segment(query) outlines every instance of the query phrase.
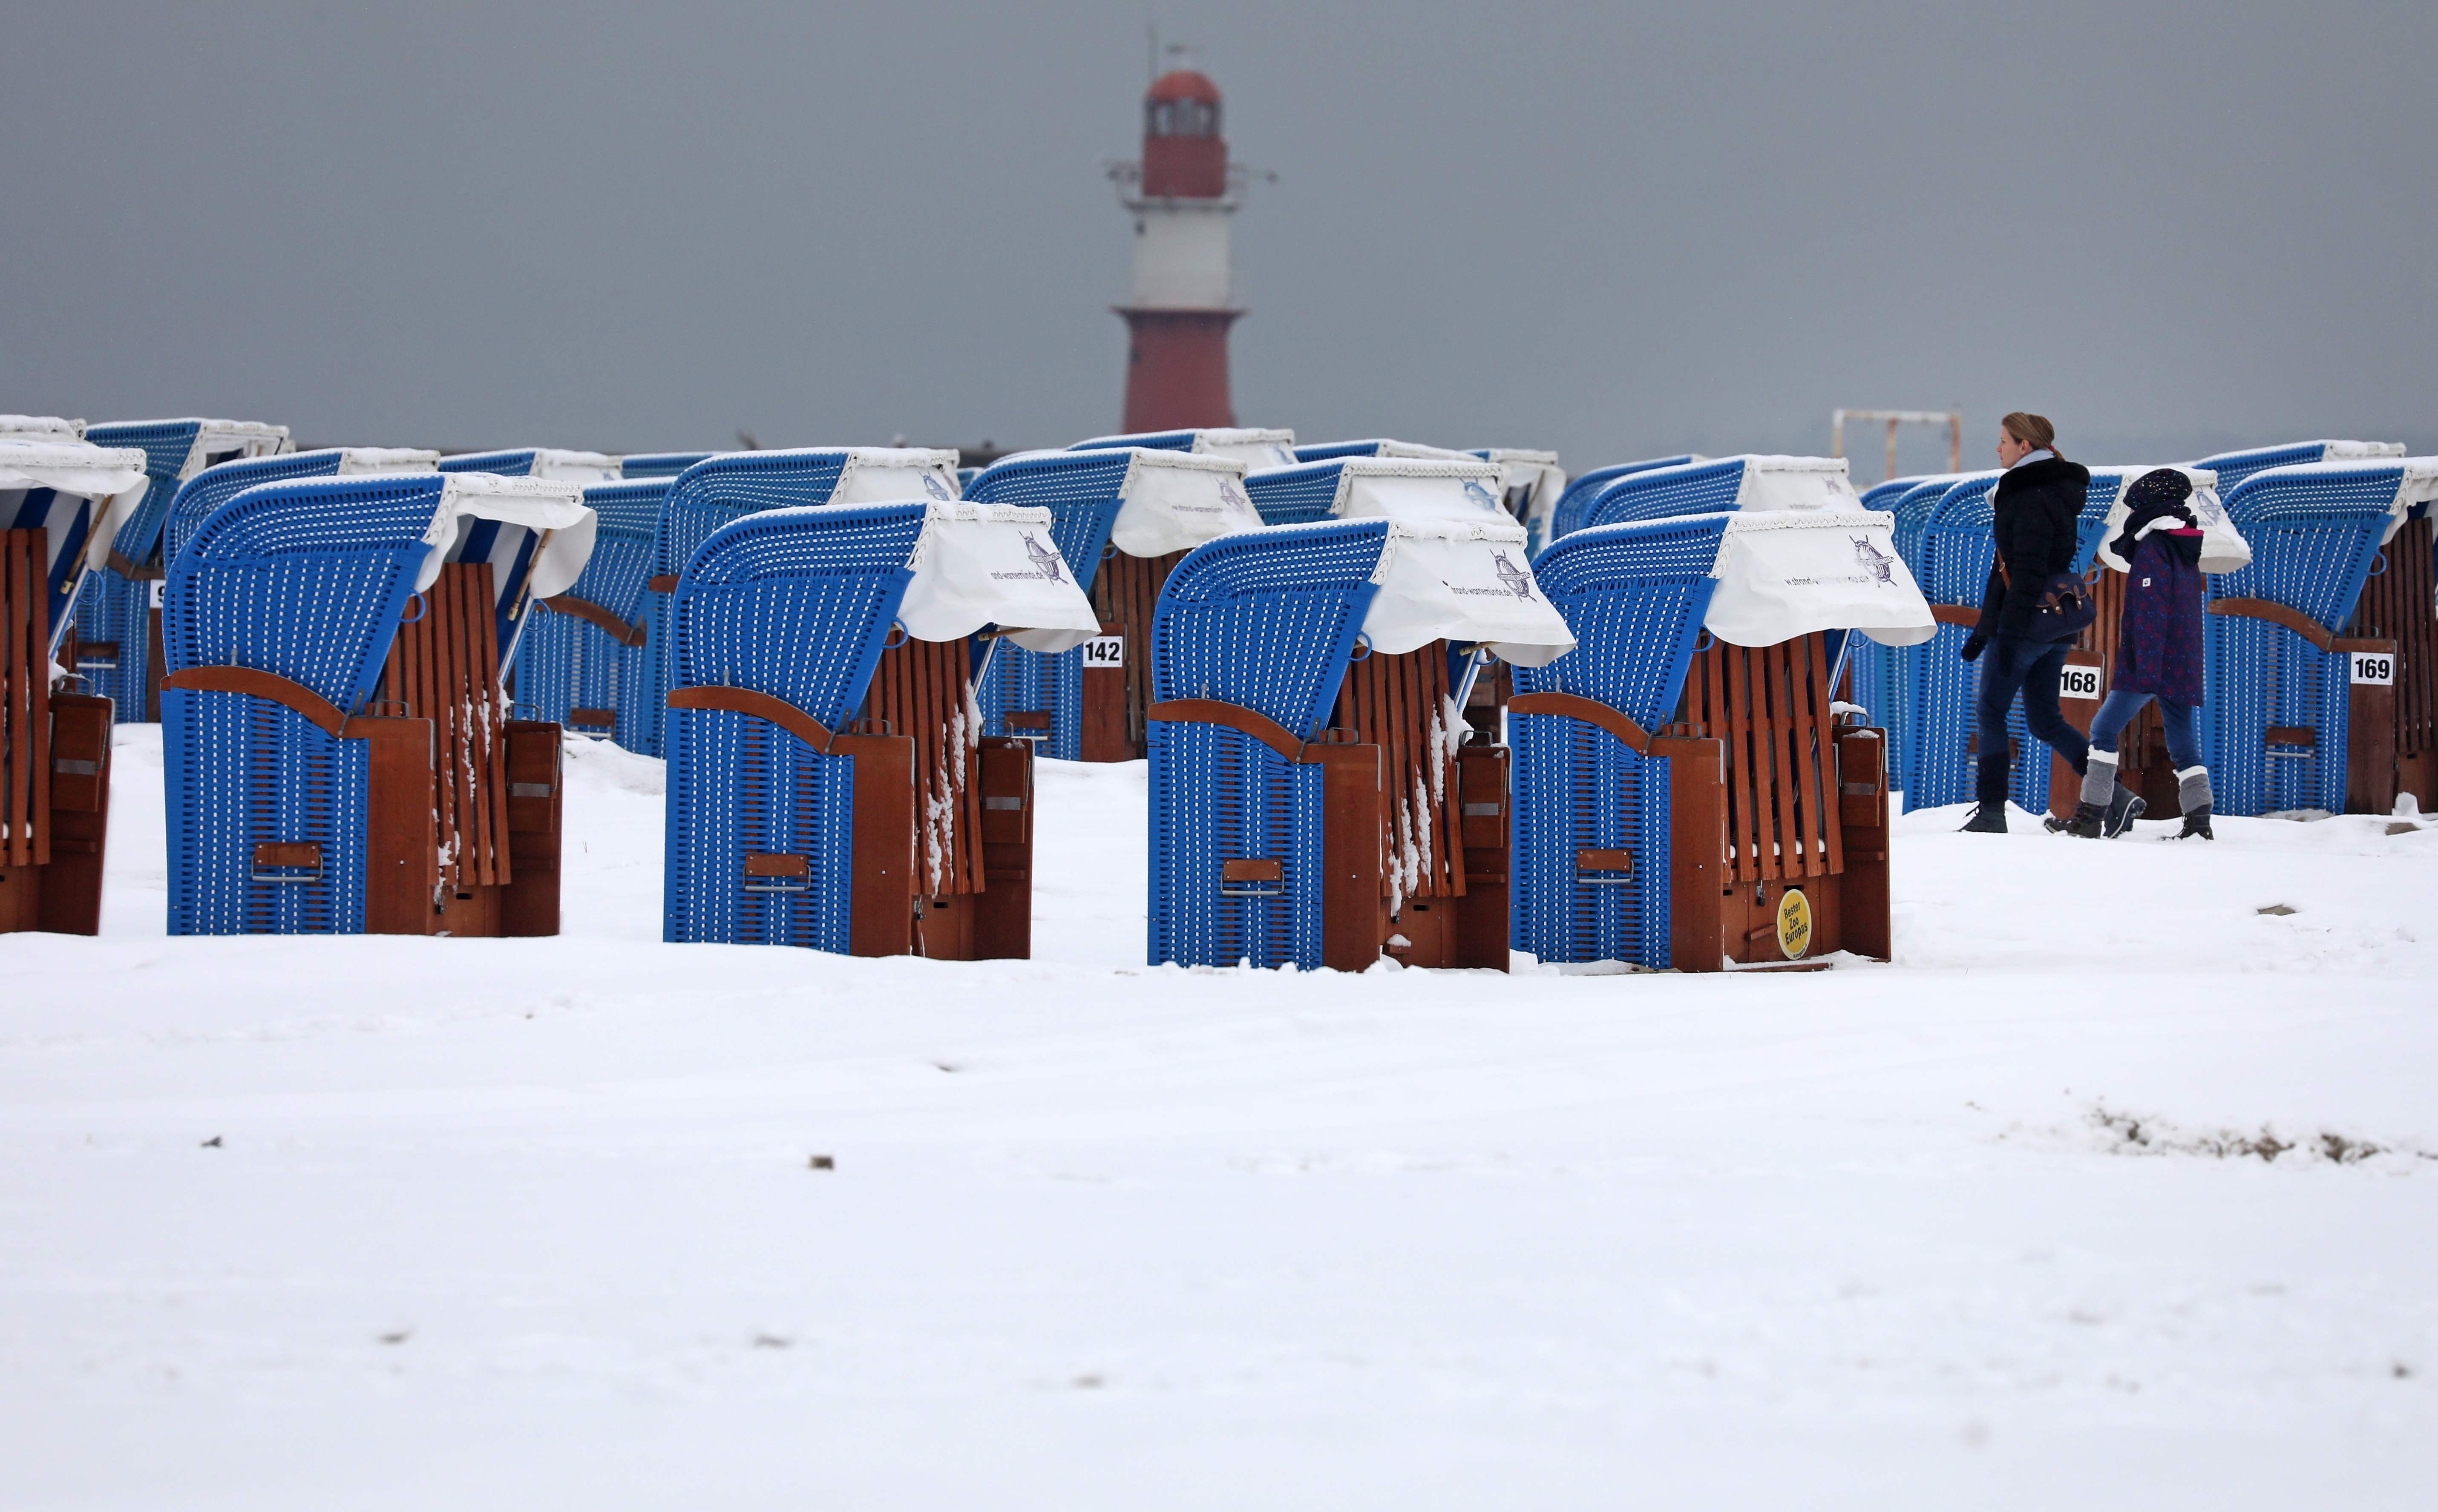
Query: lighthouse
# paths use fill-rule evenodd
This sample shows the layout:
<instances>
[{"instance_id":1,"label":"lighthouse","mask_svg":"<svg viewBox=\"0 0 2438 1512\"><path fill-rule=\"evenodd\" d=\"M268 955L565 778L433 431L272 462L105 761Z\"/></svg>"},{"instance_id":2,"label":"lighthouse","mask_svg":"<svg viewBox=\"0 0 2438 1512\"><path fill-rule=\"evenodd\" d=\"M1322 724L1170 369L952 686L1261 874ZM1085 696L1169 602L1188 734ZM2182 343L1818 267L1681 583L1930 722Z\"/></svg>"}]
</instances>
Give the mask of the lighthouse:
<instances>
[{"instance_id":1,"label":"lighthouse","mask_svg":"<svg viewBox=\"0 0 2438 1512\"><path fill-rule=\"evenodd\" d=\"M1228 355L1228 327L1244 311L1232 306L1229 222L1241 201L1245 170L1228 162L1222 132L1222 97L1215 84L1200 72L1181 68L1156 79L1145 97L1141 160L1113 165L1110 172L1135 228L1133 284L1130 301L1117 309L1129 328L1123 430L1130 432L1233 426Z\"/></svg>"}]
</instances>

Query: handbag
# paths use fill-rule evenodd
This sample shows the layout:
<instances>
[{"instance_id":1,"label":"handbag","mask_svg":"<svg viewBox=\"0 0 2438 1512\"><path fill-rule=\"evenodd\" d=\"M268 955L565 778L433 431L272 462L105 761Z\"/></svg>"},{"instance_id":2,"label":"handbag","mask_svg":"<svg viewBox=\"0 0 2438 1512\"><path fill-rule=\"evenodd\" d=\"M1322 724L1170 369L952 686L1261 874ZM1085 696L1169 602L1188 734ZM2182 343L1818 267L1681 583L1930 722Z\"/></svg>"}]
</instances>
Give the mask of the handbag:
<instances>
[{"instance_id":1,"label":"handbag","mask_svg":"<svg viewBox=\"0 0 2438 1512\"><path fill-rule=\"evenodd\" d=\"M2082 577L2070 571L2054 574L2042 582L2038 592L2034 619L2029 638L2040 642L2052 642L2073 639L2095 621L2097 610L2095 596ZM2011 580L2002 556L1997 563L2002 580L2011 591Z\"/></svg>"}]
</instances>

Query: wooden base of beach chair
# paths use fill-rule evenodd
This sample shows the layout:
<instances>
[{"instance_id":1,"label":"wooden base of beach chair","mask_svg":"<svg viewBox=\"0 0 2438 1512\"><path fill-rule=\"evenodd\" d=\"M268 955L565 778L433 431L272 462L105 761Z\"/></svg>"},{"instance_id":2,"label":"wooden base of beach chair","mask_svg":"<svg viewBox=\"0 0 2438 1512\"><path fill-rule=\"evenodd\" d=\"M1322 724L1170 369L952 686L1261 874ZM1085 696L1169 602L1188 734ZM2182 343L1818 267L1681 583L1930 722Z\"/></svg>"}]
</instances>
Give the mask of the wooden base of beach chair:
<instances>
[{"instance_id":1,"label":"wooden base of beach chair","mask_svg":"<svg viewBox=\"0 0 2438 1512\"><path fill-rule=\"evenodd\" d=\"M33 762L48 767L47 824L37 826L38 842L29 853L46 859L26 864L6 864L7 855L28 853L0 844L0 932L35 931L90 936L98 932L108 808L113 712L110 699L93 695L52 694L48 697L49 735L47 751L36 741L28 750Z\"/></svg>"},{"instance_id":2,"label":"wooden base of beach chair","mask_svg":"<svg viewBox=\"0 0 2438 1512\"><path fill-rule=\"evenodd\" d=\"M1698 655L1687 683L1685 732L1652 740L1650 754L1670 758L1670 958L1684 972L1809 959L1843 950L1880 960L1890 958L1888 788L1884 730L1835 723L1830 715L1823 642L1816 633L1776 646L1750 649L1718 643Z\"/></svg>"}]
</instances>

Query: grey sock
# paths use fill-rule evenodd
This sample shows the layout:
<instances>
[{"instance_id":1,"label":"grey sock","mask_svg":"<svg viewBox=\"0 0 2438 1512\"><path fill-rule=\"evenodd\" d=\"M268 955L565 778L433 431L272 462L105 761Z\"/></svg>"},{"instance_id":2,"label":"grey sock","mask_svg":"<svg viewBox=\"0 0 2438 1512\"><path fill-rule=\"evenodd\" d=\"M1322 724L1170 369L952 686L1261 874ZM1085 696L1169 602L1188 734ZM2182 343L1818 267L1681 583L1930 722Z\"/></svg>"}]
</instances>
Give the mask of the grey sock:
<instances>
[{"instance_id":1,"label":"grey sock","mask_svg":"<svg viewBox=\"0 0 2438 1512\"><path fill-rule=\"evenodd\" d=\"M2118 762L2114 755L2093 750L2089 755L2079 795L2082 803L2103 808L2111 803L2115 789Z\"/></svg>"},{"instance_id":2,"label":"grey sock","mask_svg":"<svg viewBox=\"0 0 2438 1512\"><path fill-rule=\"evenodd\" d=\"M2180 810L2188 814L2213 806L2213 795L2209 775L2205 766L2197 765L2178 771Z\"/></svg>"}]
</instances>

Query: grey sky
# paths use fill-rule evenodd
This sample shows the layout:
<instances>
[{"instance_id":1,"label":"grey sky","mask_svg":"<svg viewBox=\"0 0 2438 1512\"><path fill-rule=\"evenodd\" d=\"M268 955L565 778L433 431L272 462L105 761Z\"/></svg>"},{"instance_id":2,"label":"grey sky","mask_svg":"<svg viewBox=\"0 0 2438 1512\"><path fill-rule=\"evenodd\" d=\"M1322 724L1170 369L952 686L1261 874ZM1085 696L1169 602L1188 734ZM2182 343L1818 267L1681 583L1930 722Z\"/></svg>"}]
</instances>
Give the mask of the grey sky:
<instances>
[{"instance_id":1,"label":"grey sky","mask_svg":"<svg viewBox=\"0 0 2438 1512\"><path fill-rule=\"evenodd\" d=\"M1973 462L2004 409L2045 410L2078 458L2164 461L2247 441L2352 434L2438 451L2438 176L2430 149L2438 8L2423 5L1554 6L893 3L865 10L751 2L196 6L17 0L5 22L0 408L110 419L191 412L289 422L308 443L581 446L621 450L724 445L740 425L768 443L1064 443L1117 423L1129 235L1098 164L1135 152L1148 17L1188 42L1226 92L1234 154L1281 175L1237 219L1239 417L1319 438L1386 432L1441 445L1554 445L1573 468L1671 450L1826 450L1832 405L1963 406Z\"/></svg>"}]
</instances>

